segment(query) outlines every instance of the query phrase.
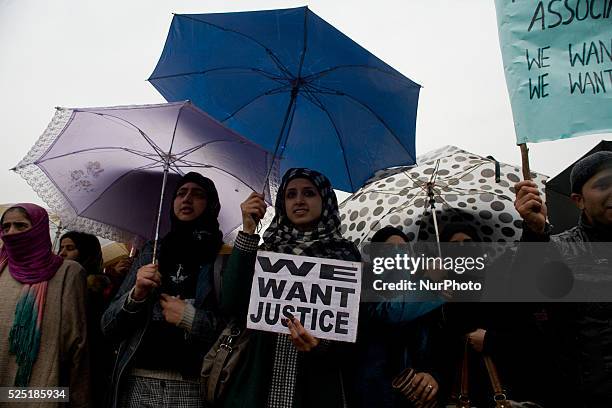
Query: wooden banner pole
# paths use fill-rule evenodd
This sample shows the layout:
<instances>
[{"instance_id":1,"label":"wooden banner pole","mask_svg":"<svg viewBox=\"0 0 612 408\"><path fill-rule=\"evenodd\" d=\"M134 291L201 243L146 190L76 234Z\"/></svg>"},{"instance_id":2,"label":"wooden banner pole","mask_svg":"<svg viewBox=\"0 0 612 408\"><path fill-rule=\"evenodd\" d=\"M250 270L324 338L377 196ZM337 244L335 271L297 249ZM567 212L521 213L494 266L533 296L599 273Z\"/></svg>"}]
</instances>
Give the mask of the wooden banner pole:
<instances>
[{"instance_id":1,"label":"wooden banner pole","mask_svg":"<svg viewBox=\"0 0 612 408\"><path fill-rule=\"evenodd\" d=\"M521 144L519 144L522 160L522 169L523 179L526 180L531 180L530 166L529 161L529 150L525 142Z\"/></svg>"}]
</instances>

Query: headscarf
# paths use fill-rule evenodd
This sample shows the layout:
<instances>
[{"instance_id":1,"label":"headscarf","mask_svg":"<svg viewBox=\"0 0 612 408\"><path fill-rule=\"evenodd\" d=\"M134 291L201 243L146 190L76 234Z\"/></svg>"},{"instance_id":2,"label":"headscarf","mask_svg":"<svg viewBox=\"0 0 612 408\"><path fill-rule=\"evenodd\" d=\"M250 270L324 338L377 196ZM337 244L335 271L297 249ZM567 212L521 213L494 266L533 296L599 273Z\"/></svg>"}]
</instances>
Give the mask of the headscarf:
<instances>
[{"instance_id":1,"label":"headscarf","mask_svg":"<svg viewBox=\"0 0 612 408\"><path fill-rule=\"evenodd\" d=\"M371 242L374 243L383 243L387 241L390 237L394 236L398 236L402 238L405 242L409 242L410 240L405 233L399 229L395 227L390 226L386 226L377 231L372 237Z\"/></svg>"},{"instance_id":2,"label":"headscarf","mask_svg":"<svg viewBox=\"0 0 612 408\"><path fill-rule=\"evenodd\" d=\"M297 255L318 257L354 261L361 260L360 254L355 245L342 237L340 230L341 223L340 219L337 199L330 182L324 175L316 171L304 168L292 168L287 171L283 177L275 203L275 215L270 225L264 233L263 237L264 243L260 248L264 250ZM302 178L310 180L318 190L322 200L322 212L317 225L313 230L304 232L297 229L287 216L285 206L285 191L289 182L297 178Z\"/></svg>"},{"instance_id":3,"label":"headscarf","mask_svg":"<svg viewBox=\"0 0 612 408\"><path fill-rule=\"evenodd\" d=\"M440 235L440 242L449 242L453 235L459 233L463 233L471 237L473 242L481 242L481 239L475 227L469 224L465 223L451 223L446 225Z\"/></svg>"},{"instance_id":4,"label":"headscarf","mask_svg":"<svg viewBox=\"0 0 612 408\"><path fill-rule=\"evenodd\" d=\"M0 231L0 237L4 244L0 252L0 261L8 262L9 270L13 278L23 284L33 284L50 280L64 260L52 252L52 245L49 230L49 218L45 209L35 204L24 203L15 205L7 210L5 214L13 208L22 208L27 214L32 224L32 228L22 233L7 235Z\"/></svg>"},{"instance_id":5,"label":"headscarf","mask_svg":"<svg viewBox=\"0 0 612 408\"><path fill-rule=\"evenodd\" d=\"M77 231L68 231L60 238L60 242L67 238L73 241L79 253L78 257L76 260L86 271L87 275L98 274L102 272L102 252L100 243L98 239L95 235Z\"/></svg>"},{"instance_id":6,"label":"headscarf","mask_svg":"<svg viewBox=\"0 0 612 408\"><path fill-rule=\"evenodd\" d=\"M190 291L195 290L195 286L187 283L196 279L201 266L214 261L223 243L222 239L223 235L219 227L218 216L221 208L218 193L213 181L195 172L189 172L180 180L172 197L172 205L180 188L187 183L192 182L203 188L206 195L206 207L203 213L196 219L188 222L179 220L172 209L171 214L171 231L161 240L159 262L162 278L162 289L167 293L175 295L188 287Z\"/></svg>"},{"instance_id":7,"label":"headscarf","mask_svg":"<svg viewBox=\"0 0 612 408\"><path fill-rule=\"evenodd\" d=\"M48 282L55 274L63 262L62 258L53 254L51 240L49 232L49 219L46 210L34 204L26 204L13 205L8 211L15 207L24 209L32 224L32 228L26 231L9 235L0 232L0 237L4 244L0 252L0 272L4 266L4 262L8 263L9 271L14 279L23 284L21 295L17 303L12 327L9 336L9 352L15 355L18 368L14 382L14 386L23 387L28 386L33 366L39 352L43 315L45 305Z\"/></svg>"}]
</instances>

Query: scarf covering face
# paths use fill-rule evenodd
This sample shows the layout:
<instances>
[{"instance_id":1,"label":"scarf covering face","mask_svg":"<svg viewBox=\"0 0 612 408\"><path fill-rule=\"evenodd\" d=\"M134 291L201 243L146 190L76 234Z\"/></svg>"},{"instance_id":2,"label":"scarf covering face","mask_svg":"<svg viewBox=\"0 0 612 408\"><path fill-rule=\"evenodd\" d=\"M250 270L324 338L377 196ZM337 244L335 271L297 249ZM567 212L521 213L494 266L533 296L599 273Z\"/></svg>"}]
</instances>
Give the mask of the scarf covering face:
<instances>
[{"instance_id":1,"label":"scarf covering face","mask_svg":"<svg viewBox=\"0 0 612 408\"><path fill-rule=\"evenodd\" d=\"M23 284L21 294L16 306L13 324L9 336L9 350L11 354L15 355L18 368L14 382L15 387L28 387L33 366L36 360L40 345L42 322L48 283L63 263L63 259L52 252L52 246L49 231L49 219L46 210L34 204L19 204L10 208L20 207L25 210L32 224L32 228L26 231L6 236L0 231L0 237L4 244L0 253L0 271L8 264L10 273L14 279Z\"/></svg>"},{"instance_id":2,"label":"scarf covering face","mask_svg":"<svg viewBox=\"0 0 612 408\"><path fill-rule=\"evenodd\" d=\"M355 245L341 236L340 227L341 223L336 195L332 188L330 181L322 174L313 170L302 168L292 168L287 171L283 177L275 203L275 216L263 236L264 243L261 247L262 250L298 255L353 261L359 261L361 257ZM285 191L289 182L296 178L305 178L312 182L319 192L322 200L322 213L317 225L313 230L305 232L299 231L287 216L285 206Z\"/></svg>"},{"instance_id":3,"label":"scarf covering face","mask_svg":"<svg viewBox=\"0 0 612 408\"><path fill-rule=\"evenodd\" d=\"M205 210L197 219L188 222L180 221L176 216L173 209L171 213L171 231L161 240L159 263L162 276L162 292L183 297L193 298L199 271L201 266L214 261L223 243L222 239L223 235L219 228L218 217L221 208L218 193L213 181L195 172L189 172L181 179L172 197L172 204L179 190L185 183L193 182L204 189L207 201Z\"/></svg>"},{"instance_id":4,"label":"scarf covering face","mask_svg":"<svg viewBox=\"0 0 612 408\"><path fill-rule=\"evenodd\" d=\"M4 244L0 252L0 260L6 260L9 266L9 270L13 278L23 284L33 284L50 280L63 262L62 258L52 253L52 245L49 230L49 218L45 209L34 204L19 204L10 208L20 207L25 210L32 224L32 228L24 232L5 236L4 232L0 232L0 237Z\"/></svg>"},{"instance_id":5,"label":"scarf covering face","mask_svg":"<svg viewBox=\"0 0 612 408\"><path fill-rule=\"evenodd\" d=\"M103 256L100 243L97 237L94 235L82 232L74 231L69 231L60 238L60 243L67 238L73 241L79 253L78 257L76 260L86 271L87 275L98 274L102 273Z\"/></svg>"}]
</instances>

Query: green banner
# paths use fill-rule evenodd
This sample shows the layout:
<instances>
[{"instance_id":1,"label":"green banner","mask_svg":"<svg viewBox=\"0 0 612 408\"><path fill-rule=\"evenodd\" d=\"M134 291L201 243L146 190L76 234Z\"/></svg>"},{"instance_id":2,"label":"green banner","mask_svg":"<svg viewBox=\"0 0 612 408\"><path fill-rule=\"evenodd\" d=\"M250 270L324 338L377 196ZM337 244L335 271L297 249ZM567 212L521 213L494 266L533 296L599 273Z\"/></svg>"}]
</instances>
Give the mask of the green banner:
<instances>
[{"instance_id":1,"label":"green banner","mask_svg":"<svg viewBox=\"0 0 612 408\"><path fill-rule=\"evenodd\" d=\"M513 112L517 143L536 142L566 138L596 133L612 133L612 0L496 0L498 27L506 79Z\"/></svg>"}]
</instances>

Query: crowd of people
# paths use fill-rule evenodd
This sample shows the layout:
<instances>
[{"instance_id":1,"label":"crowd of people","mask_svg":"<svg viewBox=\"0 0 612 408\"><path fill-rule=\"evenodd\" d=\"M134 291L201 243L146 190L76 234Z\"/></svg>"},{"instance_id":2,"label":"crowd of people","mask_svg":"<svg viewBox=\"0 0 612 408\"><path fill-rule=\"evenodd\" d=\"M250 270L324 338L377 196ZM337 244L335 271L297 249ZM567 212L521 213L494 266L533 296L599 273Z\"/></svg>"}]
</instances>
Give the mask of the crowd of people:
<instances>
[{"instance_id":1,"label":"crowd of people","mask_svg":"<svg viewBox=\"0 0 612 408\"><path fill-rule=\"evenodd\" d=\"M71 230L61 238L59 254L53 253L46 210L34 204L15 204L1 216L0 289L0 386L5 387L69 387L70 406L151 407L349 407L436 407L469 399L475 407L494 406L490 361L494 361L507 398L544 407L609 408L612 404L612 310L609 303L536 304L530 303L451 303L445 298L416 301L407 294L361 304L357 342L353 344L316 338L295 316L283 317L284 334L251 330L248 343L220 396L211 404L202 395L201 364L228 323L245 326L257 250L358 262L363 258L355 244L342 237L337 199L329 179L315 170L294 168L283 175L274 208L274 218L261 237L255 231L268 210L262 194L254 192L239 206L244 223L220 272L218 258L223 242L218 219L221 205L232 206L238 203L221 203L214 182L198 173L187 173L171 196L170 231L156 244L147 242L136 257L103 271L100 244L95 236ZM612 242L612 152L598 152L576 163L571 175L572 199L583 212L577 226L559 235L551 235L546 206L534 182L517 182L515 207L523 220L522 242L553 242L563 254L588 253L590 242ZM478 230L471 224L446 225L439 238L446 242L480 242ZM400 229L388 226L377 231L371 242L401 244L409 239ZM469 395L463 376L470 365Z\"/></svg>"}]
</instances>

